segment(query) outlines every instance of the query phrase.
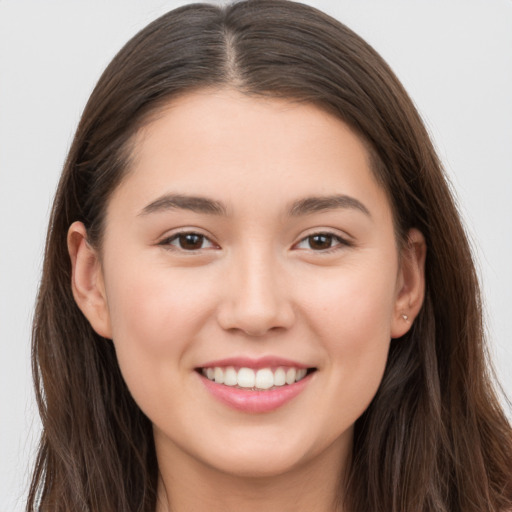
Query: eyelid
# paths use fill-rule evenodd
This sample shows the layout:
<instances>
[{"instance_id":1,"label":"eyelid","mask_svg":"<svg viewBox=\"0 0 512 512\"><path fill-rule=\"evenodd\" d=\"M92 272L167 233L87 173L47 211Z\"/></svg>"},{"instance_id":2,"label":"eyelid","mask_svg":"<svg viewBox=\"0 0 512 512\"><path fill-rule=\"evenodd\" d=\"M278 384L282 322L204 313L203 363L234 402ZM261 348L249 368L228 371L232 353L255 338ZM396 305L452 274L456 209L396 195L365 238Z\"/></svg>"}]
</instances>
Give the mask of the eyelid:
<instances>
[{"instance_id":1,"label":"eyelid","mask_svg":"<svg viewBox=\"0 0 512 512\"><path fill-rule=\"evenodd\" d=\"M302 250L321 255L323 254L327 254L341 250L347 247L352 247L354 244L347 235L343 235L337 231L327 228L326 229L318 228L306 234L303 234L297 242L293 244L292 249L298 250ZM298 248L299 244L305 242L310 238L318 235L322 235L331 237L338 242L334 246L324 249L316 250L312 248Z\"/></svg>"},{"instance_id":2,"label":"eyelid","mask_svg":"<svg viewBox=\"0 0 512 512\"><path fill-rule=\"evenodd\" d=\"M200 228L185 227L184 228L180 228L170 233L166 233L166 235L160 238L156 245L169 250L173 250L182 253L194 254L205 250L220 249L220 246L214 241L212 236L204 233ZM192 249L188 250L172 244L170 243L178 239L180 235L196 235L201 237L209 243L209 247L202 247L198 249Z\"/></svg>"}]
</instances>

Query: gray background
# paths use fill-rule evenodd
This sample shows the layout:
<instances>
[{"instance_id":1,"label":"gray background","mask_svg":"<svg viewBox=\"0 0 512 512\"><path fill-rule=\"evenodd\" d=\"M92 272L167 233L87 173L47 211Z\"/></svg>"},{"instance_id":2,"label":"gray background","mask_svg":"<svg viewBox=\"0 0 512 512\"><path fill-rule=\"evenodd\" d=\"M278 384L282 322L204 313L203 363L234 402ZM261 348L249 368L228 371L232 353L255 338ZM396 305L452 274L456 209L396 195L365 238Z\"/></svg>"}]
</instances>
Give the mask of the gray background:
<instances>
[{"instance_id":1,"label":"gray background","mask_svg":"<svg viewBox=\"0 0 512 512\"><path fill-rule=\"evenodd\" d=\"M22 511L39 429L30 376L30 322L40 272L47 217L56 183L80 113L98 77L113 55L135 32L162 13L186 2L146 0L74 0L0 0L0 512ZM510 233L512 212L512 0L320 0L307 2L339 18L371 43L391 65L418 106L450 176L477 255L486 302L488 332L500 379L508 395L512 396L512 349L509 339L512 328L512 264L512 237Z\"/></svg>"}]
</instances>

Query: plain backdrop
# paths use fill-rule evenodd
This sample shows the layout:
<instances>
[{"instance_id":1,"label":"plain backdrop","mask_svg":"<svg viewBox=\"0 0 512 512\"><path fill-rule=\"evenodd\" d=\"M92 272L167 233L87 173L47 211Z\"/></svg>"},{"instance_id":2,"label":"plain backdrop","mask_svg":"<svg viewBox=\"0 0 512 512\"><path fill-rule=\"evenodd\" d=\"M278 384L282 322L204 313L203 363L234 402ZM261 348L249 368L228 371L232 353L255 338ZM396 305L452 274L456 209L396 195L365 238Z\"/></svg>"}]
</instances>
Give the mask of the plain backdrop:
<instances>
[{"instance_id":1,"label":"plain backdrop","mask_svg":"<svg viewBox=\"0 0 512 512\"><path fill-rule=\"evenodd\" d=\"M30 369L30 328L32 311L40 273L48 213L59 174L82 109L101 72L120 47L141 28L161 14L186 2L155 0L44 0L0 0L0 512L21 512L39 432L39 422L33 397ZM483 285L491 350L505 391L512 397L512 348L509 340L512 329L512 233L512 0L318 0L309 2L341 20L372 44L391 65L419 108L451 179L477 257Z\"/></svg>"}]
</instances>

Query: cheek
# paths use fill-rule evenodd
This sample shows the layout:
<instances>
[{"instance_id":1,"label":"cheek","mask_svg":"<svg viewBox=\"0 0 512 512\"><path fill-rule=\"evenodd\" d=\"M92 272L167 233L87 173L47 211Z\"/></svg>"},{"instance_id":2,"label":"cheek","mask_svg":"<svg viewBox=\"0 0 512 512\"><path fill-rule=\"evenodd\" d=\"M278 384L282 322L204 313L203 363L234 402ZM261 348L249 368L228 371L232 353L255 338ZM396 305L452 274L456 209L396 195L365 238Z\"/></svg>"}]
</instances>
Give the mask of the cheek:
<instances>
[{"instance_id":1,"label":"cheek","mask_svg":"<svg viewBox=\"0 0 512 512\"><path fill-rule=\"evenodd\" d=\"M396 277L391 268L384 272L379 266L359 268L355 265L343 272L334 273L330 278L309 287L308 300L306 308L309 312L310 328L316 332L324 350L334 389L346 398L345 411L352 410L352 420L358 417L366 408L376 392L381 380L386 364L391 336L391 328L394 311Z\"/></svg>"},{"instance_id":2,"label":"cheek","mask_svg":"<svg viewBox=\"0 0 512 512\"><path fill-rule=\"evenodd\" d=\"M212 295L209 284L210 280L201 278L200 273L174 272L170 269L160 268L153 270L148 267L126 273L113 271L109 274L111 278L106 284L109 310L114 341L118 344L130 344L137 345L146 352L156 354L170 349L177 350L188 341L184 334L193 335L194 327L199 325L209 309Z\"/></svg>"},{"instance_id":3,"label":"cheek","mask_svg":"<svg viewBox=\"0 0 512 512\"><path fill-rule=\"evenodd\" d=\"M313 274L305 284L302 292L303 296L304 311L312 313L308 316L313 324L323 332L326 339L341 338L343 333L346 340L366 339L369 341L376 336L390 338L396 295L396 268L388 266L384 268L377 263L371 265L361 262L361 264L351 264L342 269L330 269L321 276Z\"/></svg>"},{"instance_id":4,"label":"cheek","mask_svg":"<svg viewBox=\"0 0 512 512\"><path fill-rule=\"evenodd\" d=\"M120 368L129 388L138 403L146 403L148 399L159 387L172 385L181 376L180 369L186 367L179 364L187 350L197 337L199 330L210 315L212 296L207 280L185 276L167 269L150 270L151 267L140 266L137 271L112 268L108 275L109 279L106 285L113 340Z\"/></svg>"}]
</instances>

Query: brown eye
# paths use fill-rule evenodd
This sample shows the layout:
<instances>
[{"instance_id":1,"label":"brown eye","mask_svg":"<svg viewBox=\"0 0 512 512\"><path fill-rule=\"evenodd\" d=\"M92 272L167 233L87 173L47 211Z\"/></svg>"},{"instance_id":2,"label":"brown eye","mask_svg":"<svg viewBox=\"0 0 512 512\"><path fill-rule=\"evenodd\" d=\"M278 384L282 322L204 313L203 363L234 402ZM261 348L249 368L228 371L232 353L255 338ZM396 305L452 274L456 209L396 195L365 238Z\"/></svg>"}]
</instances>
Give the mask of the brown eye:
<instances>
[{"instance_id":1,"label":"brown eye","mask_svg":"<svg viewBox=\"0 0 512 512\"><path fill-rule=\"evenodd\" d=\"M194 233L186 233L178 235L178 240L180 248L187 250L196 250L201 249L204 241L204 236Z\"/></svg>"},{"instance_id":2,"label":"brown eye","mask_svg":"<svg viewBox=\"0 0 512 512\"><path fill-rule=\"evenodd\" d=\"M351 244L339 236L326 232L324 233L320 232L308 236L302 239L295 247L295 249L309 250L319 252L327 252L331 250L340 249Z\"/></svg>"},{"instance_id":3,"label":"brown eye","mask_svg":"<svg viewBox=\"0 0 512 512\"><path fill-rule=\"evenodd\" d=\"M334 236L327 234L315 234L307 237L308 243L310 248L314 250L325 250L330 248L333 246Z\"/></svg>"},{"instance_id":4,"label":"brown eye","mask_svg":"<svg viewBox=\"0 0 512 512\"><path fill-rule=\"evenodd\" d=\"M183 232L175 235L162 241L159 245L165 246L169 246L174 249L186 251L195 251L205 249L209 249L215 247L213 243L205 236L198 233L190 232Z\"/></svg>"}]
</instances>

